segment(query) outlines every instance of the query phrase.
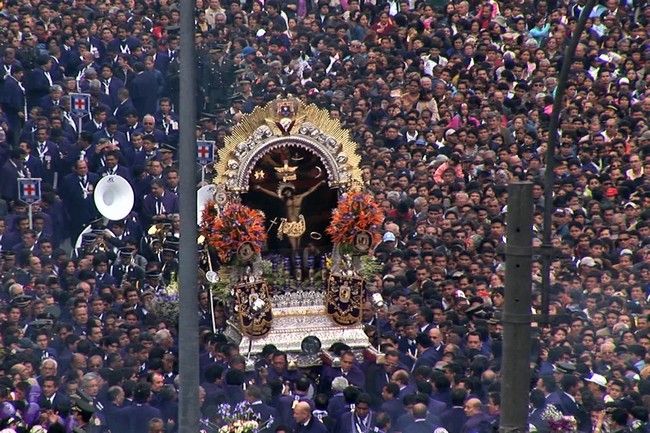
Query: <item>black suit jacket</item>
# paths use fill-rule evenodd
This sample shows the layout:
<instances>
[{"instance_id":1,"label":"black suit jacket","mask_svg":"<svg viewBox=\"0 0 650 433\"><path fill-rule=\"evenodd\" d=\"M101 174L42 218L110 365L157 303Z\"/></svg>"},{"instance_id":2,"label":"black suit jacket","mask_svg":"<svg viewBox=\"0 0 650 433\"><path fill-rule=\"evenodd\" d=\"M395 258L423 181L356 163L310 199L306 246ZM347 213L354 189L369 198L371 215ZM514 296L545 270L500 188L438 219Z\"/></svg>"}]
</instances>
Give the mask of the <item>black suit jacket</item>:
<instances>
[{"instance_id":1,"label":"black suit jacket","mask_svg":"<svg viewBox=\"0 0 650 433\"><path fill-rule=\"evenodd\" d=\"M144 197L141 216L145 226L150 226L153 217L158 214L156 207L157 199L151 193ZM174 193L165 192L164 196L160 199L164 208L163 214L178 213L178 202L177 197Z\"/></svg>"},{"instance_id":2,"label":"black suit jacket","mask_svg":"<svg viewBox=\"0 0 650 433\"><path fill-rule=\"evenodd\" d=\"M453 407L445 411L441 416L441 422L443 427L450 433L460 433L463 426L467 420L467 417L464 411L463 407Z\"/></svg>"},{"instance_id":3,"label":"black suit jacket","mask_svg":"<svg viewBox=\"0 0 650 433\"><path fill-rule=\"evenodd\" d=\"M83 124L82 129L84 131L94 135L97 132L104 128L105 125L102 124L99 128L92 120L88 120Z\"/></svg>"},{"instance_id":4,"label":"black suit jacket","mask_svg":"<svg viewBox=\"0 0 650 433\"><path fill-rule=\"evenodd\" d=\"M119 407L114 404L109 402L104 407L104 415L108 429L112 432L127 432L129 427L129 421L126 415L128 407Z\"/></svg>"},{"instance_id":5,"label":"black suit jacket","mask_svg":"<svg viewBox=\"0 0 650 433\"><path fill-rule=\"evenodd\" d=\"M403 431L411 433L431 433L437 428L426 420L418 420L412 422L405 427Z\"/></svg>"},{"instance_id":6,"label":"black suit jacket","mask_svg":"<svg viewBox=\"0 0 650 433\"><path fill-rule=\"evenodd\" d=\"M366 371L366 390L372 398L372 409L378 409L382 402L381 393L384 386L389 382L389 378L382 365L372 364Z\"/></svg>"},{"instance_id":7,"label":"black suit jacket","mask_svg":"<svg viewBox=\"0 0 650 433\"><path fill-rule=\"evenodd\" d=\"M97 145L100 139L107 139L112 141L117 142L121 150L127 146L127 142L126 135L122 132L118 130L112 135L109 134L105 127L93 134L93 144Z\"/></svg>"},{"instance_id":8,"label":"black suit jacket","mask_svg":"<svg viewBox=\"0 0 650 433\"><path fill-rule=\"evenodd\" d=\"M62 198L65 210L71 223L77 227L85 225L96 218L98 214L94 202L93 194L89 194L85 197L78 177L74 172L64 178L60 186L59 191ZM98 174L88 172L87 181L94 187L99 180Z\"/></svg>"},{"instance_id":9,"label":"black suit jacket","mask_svg":"<svg viewBox=\"0 0 650 433\"><path fill-rule=\"evenodd\" d=\"M63 44L61 47L61 55L59 60L60 64L64 69L66 75L73 75L73 69L76 69L77 64L80 62L79 53L77 49L73 47L67 47Z\"/></svg>"},{"instance_id":10,"label":"black suit jacket","mask_svg":"<svg viewBox=\"0 0 650 433\"><path fill-rule=\"evenodd\" d=\"M334 431L337 433L356 433L354 414L353 412L346 412L340 416L336 424ZM366 420L367 426L367 431L373 431L375 426L375 413L371 411L368 415Z\"/></svg>"},{"instance_id":11,"label":"black suit jacket","mask_svg":"<svg viewBox=\"0 0 650 433\"><path fill-rule=\"evenodd\" d=\"M2 198L8 201L15 201L18 197L18 192L17 179L21 176L16 166L13 165L11 161L7 161L0 171L0 194ZM22 174L26 175L25 169Z\"/></svg>"},{"instance_id":12,"label":"black suit jacket","mask_svg":"<svg viewBox=\"0 0 650 433\"><path fill-rule=\"evenodd\" d=\"M52 111L53 107L57 106L55 103L50 95L43 96L40 100L38 105L43 109L45 113L49 116L50 112ZM58 106L62 106L59 100Z\"/></svg>"},{"instance_id":13,"label":"black suit jacket","mask_svg":"<svg viewBox=\"0 0 650 433\"><path fill-rule=\"evenodd\" d=\"M528 422L536 427L538 433L547 433L549 430L549 426L546 420L542 419L542 415L544 411L544 408L535 408L529 415Z\"/></svg>"},{"instance_id":14,"label":"black suit jacket","mask_svg":"<svg viewBox=\"0 0 650 433\"><path fill-rule=\"evenodd\" d=\"M124 87L124 83L120 78L112 77L109 82L103 79L100 80L101 84L101 89L104 94L106 94L106 89L108 86L108 95L111 100L111 106L115 107L118 104L117 95L118 90Z\"/></svg>"},{"instance_id":15,"label":"black suit jacket","mask_svg":"<svg viewBox=\"0 0 650 433\"><path fill-rule=\"evenodd\" d=\"M310 420L306 426L301 424L296 426L295 431L297 433L327 433L327 429L324 424L312 416Z\"/></svg>"},{"instance_id":16,"label":"black suit jacket","mask_svg":"<svg viewBox=\"0 0 650 433\"><path fill-rule=\"evenodd\" d=\"M159 84L157 76L154 71L143 71L134 77L129 90L134 104L141 118L147 114L154 114L157 110L157 102L159 95Z\"/></svg>"},{"instance_id":17,"label":"black suit jacket","mask_svg":"<svg viewBox=\"0 0 650 433\"><path fill-rule=\"evenodd\" d=\"M126 179L129 183L130 184L132 184L132 179L130 170L126 167L120 164L119 163L116 169L115 169L113 174L118 175ZM108 168L104 166L100 169L98 174L102 177L104 177L110 174Z\"/></svg>"},{"instance_id":18,"label":"black suit jacket","mask_svg":"<svg viewBox=\"0 0 650 433\"><path fill-rule=\"evenodd\" d=\"M276 409L261 402L250 405L250 409L259 416L262 421L268 421L271 416L274 420L278 420L278 415Z\"/></svg>"},{"instance_id":19,"label":"black suit jacket","mask_svg":"<svg viewBox=\"0 0 650 433\"><path fill-rule=\"evenodd\" d=\"M393 424L395 423L401 414L403 414L405 410L403 405L401 401L397 399L391 399L393 400L384 401L381 406L381 411L389 415Z\"/></svg>"},{"instance_id":20,"label":"black suit jacket","mask_svg":"<svg viewBox=\"0 0 650 433\"><path fill-rule=\"evenodd\" d=\"M558 410L559 410L565 415L570 416L574 416L578 423L578 429L581 431L590 431L590 418L589 414L582 405L580 405L573 400L565 393L560 390L556 391L559 398L559 405L556 405Z\"/></svg>"},{"instance_id":21,"label":"black suit jacket","mask_svg":"<svg viewBox=\"0 0 650 433\"><path fill-rule=\"evenodd\" d=\"M25 93L21 88L17 81L12 77L7 77L4 81L0 95L0 103L6 116L9 127L13 134L18 134L19 133L24 119L19 118L19 113L24 112L25 106Z\"/></svg>"},{"instance_id":22,"label":"black suit jacket","mask_svg":"<svg viewBox=\"0 0 650 433\"><path fill-rule=\"evenodd\" d=\"M53 82L61 82L62 79L64 74L63 72L63 68L60 62L60 59L54 56L50 55L50 58L52 62L52 65L50 69L51 79L52 77Z\"/></svg>"},{"instance_id":23,"label":"black suit jacket","mask_svg":"<svg viewBox=\"0 0 650 433\"><path fill-rule=\"evenodd\" d=\"M37 105L43 97L48 96L51 85L50 82L47 78L44 70L40 67L35 69L30 73L25 81L26 85L27 99L28 107L30 108Z\"/></svg>"},{"instance_id":24,"label":"black suit jacket","mask_svg":"<svg viewBox=\"0 0 650 433\"><path fill-rule=\"evenodd\" d=\"M161 418L161 412L159 409L155 408L148 404L135 404L123 410L125 417L128 422L128 430L123 430L128 433L142 433L148 431L148 424L151 419L156 418Z\"/></svg>"},{"instance_id":25,"label":"black suit jacket","mask_svg":"<svg viewBox=\"0 0 650 433\"><path fill-rule=\"evenodd\" d=\"M128 71L120 68L116 69L114 73L114 77L118 78L123 82L126 87L130 86L131 82L135 76L135 75L132 71Z\"/></svg>"},{"instance_id":26,"label":"black suit jacket","mask_svg":"<svg viewBox=\"0 0 650 433\"><path fill-rule=\"evenodd\" d=\"M161 72L165 77L167 74L167 70L171 59L167 51L163 51L156 53L154 64L154 68Z\"/></svg>"},{"instance_id":27,"label":"black suit jacket","mask_svg":"<svg viewBox=\"0 0 650 433\"><path fill-rule=\"evenodd\" d=\"M50 408L58 412L61 417L65 418L68 414L71 408L71 403L69 398L64 394L60 392L56 392L54 395L54 399L52 402L43 395L40 396L37 402L41 409L46 409Z\"/></svg>"},{"instance_id":28,"label":"black suit jacket","mask_svg":"<svg viewBox=\"0 0 650 433\"><path fill-rule=\"evenodd\" d=\"M0 238L0 251L7 250L11 249L16 242L12 239L12 236L5 234L3 234ZM10 244L13 242L12 246Z\"/></svg>"},{"instance_id":29,"label":"black suit jacket","mask_svg":"<svg viewBox=\"0 0 650 433\"><path fill-rule=\"evenodd\" d=\"M480 413L468 418L461 430L462 433L487 433L491 431L492 427L490 417L484 413Z\"/></svg>"},{"instance_id":30,"label":"black suit jacket","mask_svg":"<svg viewBox=\"0 0 650 433\"><path fill-rule=\"evenodd\" d=\"M53 185L54 175L60 169L61 159L61 154L58 145L50 140L45 141L46 150L42 159L41 158L38 150L39 144L38 142L33 142L34 150L32 157L41 159L42 169L42 174L43 182Z\"/></svg>"},{"instance_id":31,"label":"black suit jacket","mask_svg":"<svg viewBox=\"0 0 650 433\"><path fill-rule=\"evenodd\" d=\"M120 103L116 101L115 107L112 113L113 117L117 120L120 125L125 125L125 120L126 114L130 112L136 111L136 109L132 102L130 98Z\"/></svg>"}]
</instances>

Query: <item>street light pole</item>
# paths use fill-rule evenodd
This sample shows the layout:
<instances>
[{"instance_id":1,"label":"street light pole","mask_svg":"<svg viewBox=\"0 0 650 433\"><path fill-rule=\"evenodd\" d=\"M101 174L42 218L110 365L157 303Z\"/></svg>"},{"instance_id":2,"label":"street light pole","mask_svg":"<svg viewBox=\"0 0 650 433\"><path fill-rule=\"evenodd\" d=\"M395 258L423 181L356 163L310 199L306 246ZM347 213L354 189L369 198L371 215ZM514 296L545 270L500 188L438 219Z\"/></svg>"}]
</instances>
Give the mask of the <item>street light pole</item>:
<instances>
[{"instance_id":1,"label":"street light pole","mask_svg":"<svg viewBox=\"0 0 650 433\"><path fill-rule=\"evenodd\" d=\"M585 28L587 20L596 3L596 0L588 0L582 10L569 43L564 52L560 74L555 92L549 127L549 140L546 151L545 162L546 167L544 175L544 203L543 226L543 241L540 251L543 260L542 283L542 317L544 322L548 322L549 300L551 283L550 278L550 266L556 250L552 246L553 189L555 181L555 155L559 139L558 131L560 114L563 109L564 97L571 65L575 56L575 51Z\"/></svg>"},{"instance_id":2,"label":"street light pole","mask_svg":"<svg viewBox=\"0 0 650 433\"><path fill-rule=\"evenodd\" d=\"M532 234L533 212L532 182L513 182L508 186L506 264L505 287L505 302L502 316L503 330L502 384L501 391L504 397L501 401L502 407L499 429L499 433L527 433L529 378L530 374L529 357L531 342L531 312L532 278L531 274L532 260Z\"/></svg>"},{"instance_id":3,"label":"street light pole","mask_svg":"<svg viewBox=\"0 0 650 433\"><path fill-rule=\"evenodd\" d=\"M198 298L197 275L198 264L197 251L196 183L194 170L196 163L196 139L195 135L197 90L196 83L195 46L194 34L195 28L194 20L195 0L184 0L180 2L180 70L179 121L180 134L179 141L180 201L179 205L180 215L179 276L179 375L180 379L179 402L179 433L195 433L199 431L200 406L199 401L199 372Z\"/></svg>"}]
</instances>

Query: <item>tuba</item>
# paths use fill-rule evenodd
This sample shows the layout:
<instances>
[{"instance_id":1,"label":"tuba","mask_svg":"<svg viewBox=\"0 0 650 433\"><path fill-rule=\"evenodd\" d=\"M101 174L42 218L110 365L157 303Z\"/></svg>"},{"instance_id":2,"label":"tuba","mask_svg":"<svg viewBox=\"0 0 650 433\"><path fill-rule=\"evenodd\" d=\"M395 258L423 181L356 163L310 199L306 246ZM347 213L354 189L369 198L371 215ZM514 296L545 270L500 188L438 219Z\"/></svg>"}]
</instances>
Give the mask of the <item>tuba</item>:
<instances>
[{"instance_id":1,"label":"tuba","mask_svg":"<svg viewBox=\"0 0 650 433\"><path fill-rule=\"evenodd\" d=\"M114 221L121 220L127 217L130 213L134 204L134 193L132 188L126 179L118 175L109 175L104 177L97 183L94 193L94 201L97 209L104 218Z\"/></svg>"},{"instance_id":2,"label":"tuba","mask_svg":"<svg viewBox=\"0 0 650 433\"><path fill-rule=\"evenodd\" d=\"M113 221L122 220L130 214L134 204L134 193L132 188L126 179L118 175L109 175L102 178L95 187L94 194L94 202L98 211L102 216L104 220L99 219L86 226L75 242L75 248L73 255L80 251L95 252L107 252L112 248L105 240L114 236L105 226L109 220Z\"/></svg>"},{"instance_id":3,"label":"tuba","mask_svg":"<svg viewBox=\"0 0 650 433\"><path fill-rule=\"evenodd\" d=\"M212 184L205 185L197 190L197 221L198 225L202 225L202 214L204 209L206 205L210 200L214 200L215 194L217 191L216 186Z\"/></svg>"}]
</instances>

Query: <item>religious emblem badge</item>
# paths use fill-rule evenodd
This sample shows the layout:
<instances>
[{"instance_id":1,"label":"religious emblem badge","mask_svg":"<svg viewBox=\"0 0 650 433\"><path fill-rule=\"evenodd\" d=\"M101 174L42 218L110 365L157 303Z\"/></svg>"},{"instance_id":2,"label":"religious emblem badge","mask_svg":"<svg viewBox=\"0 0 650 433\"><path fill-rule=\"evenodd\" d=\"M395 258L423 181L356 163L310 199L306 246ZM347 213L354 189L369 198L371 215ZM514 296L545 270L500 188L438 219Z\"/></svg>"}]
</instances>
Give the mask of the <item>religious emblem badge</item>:
<instances>
[{"instance_id":1,"label":"religious emblem badge","mask_svg":"<svg viewBox=\"0 0 650 433\"><path fill-rule=\"evenodd\" d=\"M290 135L291 131L296 124L297 120L296 115L298 108L298 102L294 99L282 99L274 101L275 109L275 115L278 120L271 119L267 119L267 122L277 127L283 135ZM301 115L300 120L305 117Z\"/></svg>"},{"instance_id":2,"label":"religious emblem badge","mask_svg":"<svg viewBox=\"0 0 650 433\"><path fill-rule=\"evenodd\" d=\"M250 242L243 242L239 247L237 251L237 256L238 260L242 263L248 263L254 258L255 254L255 250L254 245Z\"/></svg>"},{"instance_id":3,"label":"religious emblem badge","mask_svg":"<svg viewBox=\"0 0 650 433\"><path fill-rule=\"evenodd\" d=\"M214 193L214 199L217 206L222 207L225 205L228 200L228 196L223 185L216 185L216 190Z\"/></svg>"},{"instance_id":4,"label":"religious emblem badge","mask_svg":"<svg viewBox=\"0 0 650 433\"><path fill-rule=\"evenodd\" d=\"M240 325L243 332L250 337L259 337L264 335L270 331L273 317L268 286L264 280L251 283L243 283L235 286L235 292Z\"/></svg>"},{"instance_id":5,"label":"religious emblem badge","mask_svg":"<svg viewBox=\"0 0 650 433\"><path fill-rule=\"evenodd\" d=\"M355 235L354 240L354 247L358 253L364 254L368 252L372 244L372 235L368 230L363 230Z\"/></svg>"},{"instance_id":6,"label":"religious emblem badge","mask_svg":"<svg viewBox=\"0 0 650 433\"><path fill-rule=\"evenodd\" d=\"M281 100L277 102L276 109L276 113L279 117L283 118L294 117L296 109L296 104L293 100L285 99L286 100Z\"/></svg>"},{"instance_id":7,"label":"religious emblem badge","mask_svg":"<svg viewBox=\"0 0 650 433\"><path fill-rule=\"evenodd\" d=\"M361 320L361 314L364 290L364 282L362 277L337 274L334 274L329 277L325 299L326 301L327 312L334 321L341 325L351 325L357 323Z\"/></svg>"}]
</instances>

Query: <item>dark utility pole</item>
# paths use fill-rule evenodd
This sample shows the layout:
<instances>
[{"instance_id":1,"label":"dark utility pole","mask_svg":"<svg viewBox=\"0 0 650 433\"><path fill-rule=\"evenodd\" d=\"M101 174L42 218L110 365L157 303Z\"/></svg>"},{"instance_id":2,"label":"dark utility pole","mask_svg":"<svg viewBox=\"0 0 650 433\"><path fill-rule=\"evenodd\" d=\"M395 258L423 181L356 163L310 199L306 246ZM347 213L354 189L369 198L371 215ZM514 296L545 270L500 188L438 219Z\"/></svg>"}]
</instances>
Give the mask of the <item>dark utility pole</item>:
<instances>
[{"instance_id":1,"label":"dark utility pole","mask_svg":"<svg viewBox=\"0 0 650 433\"><path fill-rule=\"evenodd\" d=\"M561 69L554 97L553 109L549 125L549 137L545 159L544 192L543 237L543 241L540 251L543 260L542 283L542 312L543 322L548 322L550 286L550 265L555 254L552 243L553 190L555 179L555 155L559 139L558 131L560 114L563 109L563 101L571 65L573 63L575 51L585 27L588 18L596 3L596 0L588 0L581 12L570 41L564 52Z\"/></svg>"},{"instance_id":2,"label":"dark utility pole","mask_svg":"<svg viewBox=\"0 0 650 433\"><path fill-rule=\"evenodd\" d=\"M196 140L195 136L197 88L196 79L194 28L194 18L195 0L182 0L180 4L180 92L179 100L180 116L179 158L180 172L180 228L181 234L179 252L179 292L180 296L179 331L179 370L180 380L179 403L179 433L195 433L199 431L199 367L198 356L199 352L198 331L198 296L197 277L198 261L197 254L196 183L194 171L196 160Z\"/></svg>"},{"instance_id":3,"label":"dark utility pole","mask_svg":"<svg viewBox=\"0 0 650 433\"><path fill-rule=\"evenodd\" d=\"M505 295L504 311L502 315L503 331L503 352L501 370L502 377L501 400L500 433L524 433L528 431L529 375L529 358L531 343L531 314L532 280L531 270L532 258L532 231L533 215L532 182L513 182L508 187Z\"/></svg>"}]
</instances>

